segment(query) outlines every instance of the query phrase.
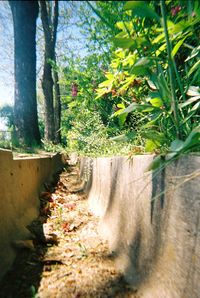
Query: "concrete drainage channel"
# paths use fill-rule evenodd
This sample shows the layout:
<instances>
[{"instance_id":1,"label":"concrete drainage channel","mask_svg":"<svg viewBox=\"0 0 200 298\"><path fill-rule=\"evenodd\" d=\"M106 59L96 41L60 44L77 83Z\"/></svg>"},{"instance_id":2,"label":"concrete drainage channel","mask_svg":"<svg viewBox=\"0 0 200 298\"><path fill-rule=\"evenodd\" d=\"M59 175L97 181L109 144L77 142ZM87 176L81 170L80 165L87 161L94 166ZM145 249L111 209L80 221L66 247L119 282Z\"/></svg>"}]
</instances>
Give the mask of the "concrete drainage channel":
<instances>
[{"instance_id":1,"label":"concrete drainage channel","mask_svg":"<svg viewBox=\"0 0 200 298\"><path fill-rule=\"evenodd\" d=\"M8 150L0 150L0 234L1 238L0 245L0 278L4 275L14 261L16 255L16 251L13 246L18 242L23 240L30 239L30 232L26 227L38 216L39 208L39 199L38 199L40 191L44 188L44 183L52 180L54 175L57 171L62 169L64 160L63 160L61 155L57 154L52 155L48 154L42 156L17 158L13 158L12 152Z\"/></svg>"},{"instance_id":2,"label":"concrete drainage channel","mask_svg":"<svg viewBox=\"0 0 200 298\"><path fill-rule=\"evenodd\" d=\"M108 240L110 249L116 261L116 265L124 274L127 281L138 290L139 297L164 298L200 298L200 191L200 156L188 155L181 158L158 173L144 172L155 156L149 155L142 156L134 156L130 161L125 157L101 158L92 159L82 158L81 163L81 174L85 183L85 188L89 195L89 206L92 212L100 216L99 230L102 236Z\"/></svg>"},{"instance_id":3,"label":"concrete drainage channel","mask_svg":"<svg viewBox=\"0 0 200 298\"><path fill-rule=\"evenodd\" d=\"M149 298L198 298L200 291L200 198L199 192L200 178L200 156L190 155L181 158L161 171L154 173L145 171L153 159L152 155L134 156L130 161L125 157L101 158L92 159L82 158L80 162L80 175L83 181L83 187L88 194L88 202L90 210L99 217L99 233L108 240L110 251L115 259L117 268L123 273L127 281L137 292L138 297ZM19 240L29 239L29 233L26 227L38 214L39 203L38 196L44 182L52 178L52 175L62 167L63 163L60 155L33 158L13 159L11 151L0 151L0 178L1 186L0 233L1 237L0 248L0 271L1 277L14 260L15 254L12 244Z\"/></svg>"}]
</instances>

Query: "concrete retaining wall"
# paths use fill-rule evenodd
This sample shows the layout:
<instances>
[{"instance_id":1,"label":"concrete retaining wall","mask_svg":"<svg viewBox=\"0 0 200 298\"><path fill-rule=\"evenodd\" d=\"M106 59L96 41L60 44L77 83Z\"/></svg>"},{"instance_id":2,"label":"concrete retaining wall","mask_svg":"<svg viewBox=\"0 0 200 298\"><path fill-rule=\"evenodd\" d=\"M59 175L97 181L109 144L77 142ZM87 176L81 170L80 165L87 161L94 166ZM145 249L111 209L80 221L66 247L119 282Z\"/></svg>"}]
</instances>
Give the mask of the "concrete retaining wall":
<instances>
[{"instance_id":1,"label":"concrete retaining wall","mask_svg":"<svg viewBox=\"0 0 200 298\"><path fill-rule=\"evenodd\" d=\"M30 239L30 234L26 226L32 222L38 215L39 209L39 201L38 197L44 182L51 180L54 173L56 173L63 166L62 157L58 155L42 157L19 158L13 159L11 151L5 150L0 150L0 279L10 266L15 258L16 252L13 248L12 243L18 240Z\"/></svg>"},{"instance_id":2,"label":"concrete retaining wall","mask_svg":"<svg viewBox=\"0 0 200 298\"><path fill-rule=\"evenodd\" d=\"M137 289L140 297L151 298L200 298L200 173L200 156L184 156L159 173L145 172L147 167L153 159L152 154L143 156L135 156L131 161L124 157L104 158L99 158L88 161L84 159L82 163L82 171L90 165L90 170L86 186L91 185L88 189L89 195L89 207L96 214L100 216L99 230L109 243L110 249L115 257L118 268L125 274L125 278Z\"/></svg>"}]
</instances>

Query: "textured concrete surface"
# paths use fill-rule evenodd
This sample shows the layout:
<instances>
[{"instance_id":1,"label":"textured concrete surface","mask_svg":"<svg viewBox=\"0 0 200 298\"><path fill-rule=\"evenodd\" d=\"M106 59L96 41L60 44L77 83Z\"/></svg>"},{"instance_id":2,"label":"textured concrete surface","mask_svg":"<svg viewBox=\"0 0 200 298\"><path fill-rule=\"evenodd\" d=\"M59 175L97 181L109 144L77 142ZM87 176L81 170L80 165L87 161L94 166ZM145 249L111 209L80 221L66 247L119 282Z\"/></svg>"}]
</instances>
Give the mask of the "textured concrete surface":
<instances>
[{"instance_id":1,"label":"textured concrete surface","mask_svg":"<svg viewBox=\"0 0 200 298\"><path fill-rule=\"evenodd\" d=\"M31 221L37 217L39 209L39 199L38 197L44 183L52 179L53 174L57 172L63 166L62 157L58 155L42 157L18 158L13 159L11 151L5 150L0 150L0 279L10 266L15 258L16 252L12 244L16 241L30 239L30 234L26 226L31 223Z\"/></svg>"},{"instance_id":2,"label":"textured concrete surface","mask_svg":"<svg viewBox=\"0 0 200 298\"><path fill-rule=\"evenodd\" d=\"M155 173L144 171L153 159L153 155L145 155L141 156L134 156L130 161L126 157L100 158L89 160L84 159L81 166L81 174L90 165L88 173L86 186L89 185L89 207L96 214L100 216L99 231L108 240L111 251L115 257L117 266L124 273L126 280L137 289L140 297L149 298L200 298L200 292L200 177L200 156L191 155L185 156L174 162L163 170Z\"/></svg>"}]
</instances>

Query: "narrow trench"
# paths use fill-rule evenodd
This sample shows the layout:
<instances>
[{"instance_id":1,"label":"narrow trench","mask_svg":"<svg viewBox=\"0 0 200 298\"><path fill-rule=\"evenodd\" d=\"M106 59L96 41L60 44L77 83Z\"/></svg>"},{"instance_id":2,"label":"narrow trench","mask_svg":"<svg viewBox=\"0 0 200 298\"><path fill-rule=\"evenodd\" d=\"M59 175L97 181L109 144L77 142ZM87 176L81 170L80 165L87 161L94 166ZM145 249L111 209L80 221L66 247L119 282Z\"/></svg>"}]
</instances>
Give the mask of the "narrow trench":
<instances>
[{"instance_id":1,"label":"narrow trench","mask_svg":"<svg viewBox=\"0 0 200 298\"><path fill-rule=\"evenodd\" d=\"M88 211L87 198L83 192L79 191L78 170L75 166L69 166L66 171L62 172L55 187L47 186L47 192L42 192L40 198L41 202L40 215L29 227L32 235L31 239L25 241L21 241L17 248L18 252L16 259L12 267L3 279L0 285L0 298L56 298L71 297L75 298L82 297L136 297L136 294L132 292L130 287L125 283L122 275L116 271L113 258L109 255L108 244L99 238L98 231L98 219Z\"/></svg>"}]
</instances>

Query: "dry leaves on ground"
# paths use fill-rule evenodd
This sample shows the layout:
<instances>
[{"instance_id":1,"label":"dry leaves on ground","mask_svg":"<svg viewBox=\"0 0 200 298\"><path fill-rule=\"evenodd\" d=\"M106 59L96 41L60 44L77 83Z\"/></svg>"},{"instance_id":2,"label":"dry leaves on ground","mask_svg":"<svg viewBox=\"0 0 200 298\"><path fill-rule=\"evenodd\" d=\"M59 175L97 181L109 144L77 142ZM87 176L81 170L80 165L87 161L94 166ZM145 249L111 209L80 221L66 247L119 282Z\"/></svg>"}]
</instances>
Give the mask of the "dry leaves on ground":
<instances>
[{"instance_id":1,"label":"dry leaves on ground","mask_svg":"<svg viewBox=\"0 0 200 298\"><path fill-rule=\"evenodd\" d=\"M78 172L76 167L71 167L68 172L62 173L53 193L49 192L44 192L40 194L41 206L40 217L29 227L36 239L31 242L26 243L18 256L14 265L1 284L0 297L9 298L19 297L32 298L64 298L70 297L74 298L83 297L100 298L109 297L135 297L128 286L124 281L122 276L116 270L113 261L109 254L107 243L100 239L97 231L98 223L98 218L94 217L88 210L87 205L87 199L84 193L73 191L79 187L77 180ZM31 243L35 245L34 250Z\"/></svg>"}]
</instances>

